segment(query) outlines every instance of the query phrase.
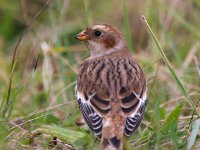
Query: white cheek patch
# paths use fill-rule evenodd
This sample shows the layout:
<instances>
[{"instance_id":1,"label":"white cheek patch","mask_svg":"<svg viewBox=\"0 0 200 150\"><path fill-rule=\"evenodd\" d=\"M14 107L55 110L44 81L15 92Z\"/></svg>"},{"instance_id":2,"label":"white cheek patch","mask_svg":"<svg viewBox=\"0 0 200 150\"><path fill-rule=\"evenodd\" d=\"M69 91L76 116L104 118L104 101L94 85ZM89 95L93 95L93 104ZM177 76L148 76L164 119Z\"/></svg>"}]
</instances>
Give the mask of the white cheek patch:
<instances>
[{"instance_id":1,"label":"white cheek patch","mask_svg":"<svg viewBox=\"0 0 200 150\"><path fill-rule=\"evenodd\" d=\"M118 50L120 50L126 45L121 41L119 42L117 42L117 44L114 48Z\"/></svg>"},{"instance_id":2,"label":"white cheek patch","mask_svg":"<svg viewBox=\"0 0 200 150\"><path fill-rule=\"evenodd\" d=\"M89 40L88 43L90 44L88 45L91 46L91 50L98 52L102 51L104 47L103 44L99 43ZM90 48L89 46L89 50Z\"/></svg>"},{"instance_id":3,"label":"white cheek patch","mask_svg":"<svg viewBox=\"0 0 200 150\"><path fill-rule=\"evenodd\" d=\"M118 42L118 43L115 47L111 48L110 48L106 50L104 45L93 41L88 41L88 47L91 53L91 56L96 57L96 58L101 57L101 56L106 54L107 55L120 50L124 47L124 43L122 41Z\"/></svg>"}]
</instances>

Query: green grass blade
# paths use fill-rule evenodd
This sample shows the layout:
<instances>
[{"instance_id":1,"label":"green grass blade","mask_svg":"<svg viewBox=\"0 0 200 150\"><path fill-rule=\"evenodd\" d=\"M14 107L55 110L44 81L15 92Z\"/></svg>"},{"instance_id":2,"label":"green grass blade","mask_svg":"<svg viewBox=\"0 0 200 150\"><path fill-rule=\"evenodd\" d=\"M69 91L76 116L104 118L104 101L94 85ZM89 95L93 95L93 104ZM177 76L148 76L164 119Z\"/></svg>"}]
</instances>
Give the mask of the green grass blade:
<instances>
[{"instance_id":1,"label":"green grass blade","mask_svg":"<svg viewBox=\"0 0 200 150\"><path fill-rule=\"evenodd\" d=\"M92 19L91 12L89 8L90 2L89 4L89 0L83 0L83 1L85 12L86 17L84 18L86 18L85 22L86 20L86 25L88 26L92 24Z\"/></svg>"},{"instance_id":2,"label":"green grass blade","mask_svg":"<svg viewBox=\"0 0 200 150\"><path fill-rule=\"evenodd\" d=\"M132 43L131 34L130 25L128 13L127 3L126 0L124 0L124 26L125 38L126 38L129 49L133 50Z\"/></svg>"},{"instance_id":3,"label":"green grass blade","mask_svg":"<svg viewBox=\"0 0 200 150\"><path fill-rule=\"evenodd\" d=\"M169 114L165 120L164 125L166 125L173 121L179 122L178 121L178 119L180 115L181 109L182 111L183 103L179 103L181 104L178 104L174 110Z\"/></svg>"},{"instance_id":4,"label":"green grass blade","mask_svg":"<svg viewBox=\"0 0 200 150\"><path fill-rule=\"evenodd\" d=\"M193 127L191 134L188 140L187 149L187 150L191 150L193 145L194 145L195 141L199 131L200 127L200 119L199 119L195 121Z\"/></svg>"},{"instance_id":5,"label":"green grass blade","mask_svg":"<svg viewBox=\"0 0 200 150\"><path fill-rule=\"evenodd\" d=\"M174 79L176 83L179 88L179 89L186 98L186 99L189 104L198 115L199 115L198 111L197 111L196 107L193 102L189 94L186 90L184 86L181 82L177 75L168 59L165 54L157 39L154 34L149 25L145 17L143 15L142 19L143 17L144 22L147 27L148 31L149 29L150 34L153 38L160 52L164 62L165 62L166 65L171 74L171 75Z\"/></svg>"},{"instance_id":6,"label":"green grass blade","mask_svg":"<svg viewBox=\"0 0 200 150\"><path fill-rule=\"evenodd\" d=\"M200 39L200 33L198 28L197 28L186 20L185 19L185 18L180 15L181 14L175 13L173 14L180 23L190 32L196 37L199 39Z\"/></svg>"},{"instance_id":7,"label":"green grass blade","mask_svg":"<svg viewBox=\"0 0 200 150\"><path fill-rule=\"evenodd\" d=\"M46 125L42 125L41 127L33 131L32 132L33 135L35 135L39 133L51 135L52 137L56 137L64 142L72 145L76 148L79 149L80 144L79 147L77 144L77 143L81 143L83 147L84 144L86 144L86 140L83 139L87 138L87 134L83 132L70 130L70 129L63 128L56 126ZM77 145L78 147L76 147Z\"/></svg>"}]
</instances>

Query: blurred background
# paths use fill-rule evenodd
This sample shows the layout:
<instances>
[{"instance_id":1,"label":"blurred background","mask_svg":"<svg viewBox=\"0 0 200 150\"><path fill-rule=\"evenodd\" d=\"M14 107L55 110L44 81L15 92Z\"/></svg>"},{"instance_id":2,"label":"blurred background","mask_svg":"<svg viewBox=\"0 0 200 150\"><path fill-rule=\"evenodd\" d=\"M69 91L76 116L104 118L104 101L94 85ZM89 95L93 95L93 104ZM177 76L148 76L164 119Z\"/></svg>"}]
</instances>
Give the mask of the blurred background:
<instances>
[{"instance_id":1,"label":"blurred background","mask_svg":"<svg viewBox=\"0 0 200 150\"><path fill-rule=\"evenodd\" d=\"M0 3L0 149L67 149L94 150L98 149L99 142L90 132L84 122L77 105L74 90L78 69L83 60L90 56L85 44L75 40L74 36L89 25L100 23L105 23L114 25L120 29L124 34L132 53L144 70L148 83L149 92L147 108L144 119L141 126L133 135L125 145L127 150L138 149L200 149L199 132L198 132L200 124L197 114L190 104L192 103L199 112L200 88L200 0L194 0L187 1L177 0L112 0L108 1L76 0L1 0ZM142 15L145 16L164 51L165 54L173 67L172 73L164 62L160 52L142 20ZM174 78L173 71L177 74L177 78ZM184 86L180 86L179 81Z\"/></svg>"}]
</instances>

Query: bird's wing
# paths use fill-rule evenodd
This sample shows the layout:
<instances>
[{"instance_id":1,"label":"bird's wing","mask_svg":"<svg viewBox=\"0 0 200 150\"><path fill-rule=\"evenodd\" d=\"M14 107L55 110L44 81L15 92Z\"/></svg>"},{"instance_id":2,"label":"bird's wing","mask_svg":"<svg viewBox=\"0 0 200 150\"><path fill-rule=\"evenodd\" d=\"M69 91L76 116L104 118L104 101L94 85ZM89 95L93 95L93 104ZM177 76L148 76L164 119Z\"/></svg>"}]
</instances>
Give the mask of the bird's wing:
<instances>
[{"instance_id":1,"label":"bird's wing","mask_svg":"<svg viewBox=\"0 0 200 150\"><path fill-rule=\"evenodd\" d=\"M102 114L107 114L110 110L109 102L100 98L97 94L87 95L84 92L84 94L78 91L77 90L77 94L78 102L79 106L85 120L89 127L94 133L98 138L101 138L102 130Z\"/></svg>"},{"instance_id":2,"label":"bird's wing","mask_svg":"<svg viewBox=\"0 0 200 150\"><path fill-rule=\"evenodd\" d=\"M131 135L139 126L143 118L144 113L145 111L146 99L144 100L135 96L135 99L132 101L137 101L136 103L131 106L130 107L130 108L126 108L122 107L122 110L127 110L123 112L128 113L130 113L127 116L124 130L124 134L128 137L131 136ZM131 110L134 110L132 113L130 109L132 107L136 107L135 108ZM135 95L134 93L131 94Z\"/></svg>"},{"instance_id":3,"label":"bird's wing","mask_svg":"<svg viewBox=\"0 0 200 150\"><path fill-rule=\"evenodd\" d=\"M99 81L98 78L95 82L90 79L92 78L88 78L88 71L87 73L88 64L86 60L82 65L81 68L79 75L79 77L77 83L76 95L77 97L79 106L85 120L89 127L94 133L99 138L101 138L102 130L102 116L107 114L110 110L110 107L108 98L103 94L100 93L106 93L101 91L102 88L94 88L95 86ZM95 71L95 69L100 70L102 68L103 70L101 63L99 66L99 63L93 71Z\"/></svg>"},{"instance_id":4,"label":"bird's wing","mask_svg":"<svg viewBox=\"0 0 200 150\"><path fill-rule=\"evenodd\" d=\"M121 99L121 108L123 112L126 117L126 121L124 129L124 134L129 137L139 126L143 118L144 113L145 109L146 100L147 94L147 88L146 83L143 72L139 65L135 62L130 60L131 61L128 61L127 69L126 69L125 68L126 76L129 77L129 81L123 88L122 86L119 92L119 96ZM127 71L126 70L131 70L133 70L129 72Z\"/></svg>"},{"instance_id":5,"label":"bird's wing","mask_svg":"<svg viewBox=\"0 0 200 150\"><path fill-rule=\"evenodd\" d=\"M102 117L101 117L96 113L92 107L89 98L87 101L84 97L80 96L83 94L78 92L77 93L78 103L81 111L85 120L89 127L95 134L98 138L101 138L102 124Z\"/></svg>"}]
</instances>

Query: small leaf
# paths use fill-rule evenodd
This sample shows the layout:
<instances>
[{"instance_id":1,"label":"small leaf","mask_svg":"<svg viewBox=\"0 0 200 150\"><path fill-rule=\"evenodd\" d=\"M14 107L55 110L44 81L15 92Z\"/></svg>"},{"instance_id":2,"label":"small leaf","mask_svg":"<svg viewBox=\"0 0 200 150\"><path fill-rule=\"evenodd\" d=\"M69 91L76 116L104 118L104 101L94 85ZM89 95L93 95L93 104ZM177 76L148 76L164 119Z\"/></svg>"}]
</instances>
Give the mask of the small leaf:
<instances>
[{"instance_id":1,"label":"small leaf","mask_svg":"<svg viewBox=\"0 0 200 150\"><path fill-rule=\"evenodd\" d=\"M166 125L173 121L179 122L178 121L178 119L183 106L183 103L179 103L181 104L178 104L174 110L169 114L164 123L164 125Z\"/></svg>"},{"instance_id":2,"label":"small leaf","mask_svg":"<svg viewBox=\"0 0 200 150\"><path fill-rule=\"evenodd\" d=\"M32 132L33 134L40 133L51 135L52 137L56 137L66 143L69 144L73 145L75 149L79 149L84 148L82 147L86 144L86 140L84 139L88 139L87 136L87 134L83 132L70 130L71 129L62 128L57 126L43 125L41 127L37 129ZM77 143L81 143L81 146L80 144L78 145Z\"/></svg>"}]
</instances>

